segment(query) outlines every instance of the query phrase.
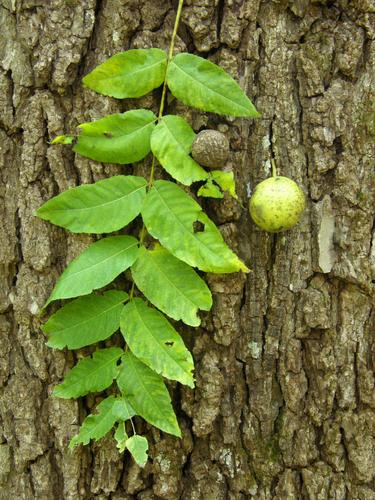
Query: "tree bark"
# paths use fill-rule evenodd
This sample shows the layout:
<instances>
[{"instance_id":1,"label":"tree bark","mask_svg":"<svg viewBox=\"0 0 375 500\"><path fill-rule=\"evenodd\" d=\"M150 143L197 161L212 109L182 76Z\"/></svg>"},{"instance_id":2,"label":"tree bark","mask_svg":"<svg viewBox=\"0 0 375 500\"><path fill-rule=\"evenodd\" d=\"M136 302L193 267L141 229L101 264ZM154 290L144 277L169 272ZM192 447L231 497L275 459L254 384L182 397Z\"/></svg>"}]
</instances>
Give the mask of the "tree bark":
<instances>
[{"instance_id":1,"label":"tree bark","mask_svg":"<svg viewBox=\"0 0 375 500\"><path fill-rule=\"evenodd\" d=\"M99 164L74 155L69 148L47 144L56 135L73 131L77 124L137 106L157 108L159 93L130 103L102 97L81 86L81 77L109 56L129 48L168 46L177 5L169 0L2 0L0 27L0 211L2 222L0 229L0 499L176 499L193 500L248 499L375 499L374 284L375 238L373 234L375 135L375 12L373 0L219 0L186 0L176 48L207 56L233 74L263 115L252 121L199 113L169 99L168 112L184 114L197 131L208 126L226 132L231 144L230 165L236 177L240 203L228 198L203 203L227 240L253 270L249 275L206 276L214 294L213 312L204 316L201 330L185 329L184 338L195 354L196 390L170 385L183 435L181 441L136 421L151 441L150 463L142 470L127 455L119 456L111 436L71 454L66 447L86 413L98 403L97 394L78 402L53 398L50 393L73 362L74 353L49 350L40 329L40 310L64 266L92 241L91 237L71 234L33 217L34 211L47 199L70 187L132 169ZM271 156L275 157L280 173L296 180L307 193L308 208L299 227L275 236L256 229L247 211L248 198L256 183L269 176ZM148 159L132 170L147 175Z\"/></svg>"}]
</instances>

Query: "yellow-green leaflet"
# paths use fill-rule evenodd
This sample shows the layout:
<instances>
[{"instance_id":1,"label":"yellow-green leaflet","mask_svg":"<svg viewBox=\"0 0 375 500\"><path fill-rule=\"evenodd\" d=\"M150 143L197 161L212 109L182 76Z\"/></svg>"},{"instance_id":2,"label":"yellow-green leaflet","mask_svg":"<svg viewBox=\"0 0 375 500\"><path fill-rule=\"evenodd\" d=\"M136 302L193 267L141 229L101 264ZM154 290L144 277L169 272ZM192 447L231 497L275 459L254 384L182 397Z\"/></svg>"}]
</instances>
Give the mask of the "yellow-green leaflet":
<instances>
[{"instance_id":1,"label":"yellow-green leaflet","mask_svg":"<svg viewBox=\"0 0 375 500\"><path fill-rule=\"evenodd\" d=\"M206 311L210 310L212 303L211 292L203 280L189 265L178 259L160 245L152 250L140 249L140 253L138 258L131 268L132 276L139 290L159 309L175 320L181 320L185 323L192 326L199 326L201 320L197 314L199 309Z\"/></svg>"},{"instance_id":2,"label":"yellow-green leaflet","mask_svg":"<svg viewBox=\"0 0 375 500\"><path fill-rule=\"evenodd\" d=\"M79 444L88 444L91 439L98 440L105 436L111 429L116 422L123 421L132 417L135 413L129 413L127 404L122 398L114 396L109 396L100 403L95 409L95 413L87 416L83 422L77 435L73 437L68 447L72 449ZM118 411L119 405L122 405L124 411L120 415Z\"/></svg>"},{"instance_id":3,"label":"yellow-green leaflet","mask_svg":"<svg viewBox=\"0 0 375 500\"><path fill-rule=\"evenodd\" d=\"M168 86L172 94L185 104L204 111L214 112L219 114L240 117L259 117L260 115L244 92L231 76L220 67L208 60L192 54L186 53L180 53L174 57L168 67L167 78Z\"/></svg>"},{"instance_id":4,"label":"yellow-green leaflet","mask_svg":"<svg viewBox=\"0 0 375 500\"><path fill-rule=\"evenodd\" d=\"M142 216L147 229L153 237L159 239L163 246L169 250L173 255L190 265L196 267L205 272L224 273L230 273L240 271L248 272L248 268L229 248L225 243L220 232L215 225L202 210L201 206L177 185L168 181L158 180L146 197L142 210ZM198 228L194 227L198 222Z\"/></svg>"},{"instance_id":5,"label":"yellow-green leaflet","mask_svg":"<svg viewBox=\"0 0 375 500\"><path fill-rule=\"evenodd\" d=\"M98 392L103 390L110 386L118 373L117 363L123 353L123 349L116 347L104 349L100 349L94 352L92 357L87 357L80 360L75 367L70 370L62 383L56 386L53 392L54 395L61 398L76 398L87 394L90 392Z\"/></svg>"},{"instance_id":6,"label":"yellow-green leaflet","mask_svg":"<svg viewBox=\"0 0 375 500\"><path fill-rule=\"evenodd\" d=\"M135 356L157 373L167 378L178 381L193 388L194 384L193 374L194 364L191 354L185 346L183 340L166 318L158 311L152 307L148 307L144 301L139 298L133 299L123 308L120 321L121 331L130 349Z\"/></svg>"},{"instance_id":7,"label":"yellow-green leaflet","mask_svg":"<svg viewBox=\"0 0 375 500\"><path fill-rule=\"evenodd\" d=\"M118 386L123 394L129 401L134 410L149 423L162 430L173 435L180 437L181 433L171 403L170 396L162 378L128 351L124 354L120 368L120 373L117 379Z\"/></svg>"},{"instance_id":8,"label":"yellow-green leaflet","mask_svg":"<svg viewBox=\"0 0 375 500\"><path fill-rule=\"evenodd\" d=\"M46 323L42 327L43 331L49 335L47 345L54 348L61 349L67 347L70 349L76 349L104 340L114 333L120 327L120 316L123 304L128 298L128 293L116 290L110 290L101 295L91 294L77 299L70 302L53 314Z\"/></svg>"},{"instance_id":9,"label":"yellow-green leaflet","mask_svg":"<svg viewBox=\"0 0 375 500\"><path fill-rule=\"evenodd\" d=\"M109 96L119 98L134 98L143 96L155 88L159 87L163 82L167 59L166 53L162 50L155 48L148 49L133 49L116 54L98 66L90 73L83 78L84 85L97 92Z\"/></svg>"},{"instance_id":10,"label":"yellow-green leaflet","mask_svg":"<svg viewBox=\"0 0 375 500\"><path fill-rule=\"evenodd\" d=\"M148 444L147 439L143 436L138 435L134 435L129 438L125 441L125 446L129 451L133 457L135 461L140 467L144 467L148 459L148 453L147 455L148 448Z\"/></svg>"},{"instance_id":11,"label":"yellow-green leaflet","mask_svg":"<svg viewBox=\"0 0 375 500\"><path fill-rule=\"evenodd\" d=\"M154 129L151 136L151 148L153 153L163 167L170 175L183 184L190 185L194 182L207 179L208 173L190 156L191 148L193 142L196 134L187 122L181 117L171 115L167 115L162 118L160 122Z\"/></svg>"},{"instance_id":12,"label":"yellow-green leaflet","mask_svg":"<svg viewBox=\"0 0 375 500\"><path fill-rule=\"evenodd\" d=\"M47 305L54 300L75 297L88 294L95 290L108 284L116 277L132 265L138 255L138 242L134 237L128 236L112 236L100 240L92 244L74 260L67 267L58 280L46 304Z\"/></svg>"},{"instance_id":13,"label":"yellow-green leaflet","mask_svg":"<svg viewBox=\"0 0 375 500\"><path fill-rule=\"evenodd\" d=\"M80 133L73 148L74 151L82 156L98 161L103 162L121 164L128 164L142 160L150 151L150 138L155 125L156 116L151 111L142 109L128 111L124 113L119 113L107 116L97 121L85 123L79 125Z\"/></svg>"},{"instance_id":14,"label":"yellow-green leaflet","mask_svg":"<svg viewBox=\"0 0 375 500\"><path fill-rule=\"evenodd\" d=\"M49 200L39 208L36 214L40 218L48 221L77 233L108 233L121 229L134 219L140 212L145 195L147 182L143 177L118 175L90 184L84 185L70 189Z\"/></svg>"}]
</instances>

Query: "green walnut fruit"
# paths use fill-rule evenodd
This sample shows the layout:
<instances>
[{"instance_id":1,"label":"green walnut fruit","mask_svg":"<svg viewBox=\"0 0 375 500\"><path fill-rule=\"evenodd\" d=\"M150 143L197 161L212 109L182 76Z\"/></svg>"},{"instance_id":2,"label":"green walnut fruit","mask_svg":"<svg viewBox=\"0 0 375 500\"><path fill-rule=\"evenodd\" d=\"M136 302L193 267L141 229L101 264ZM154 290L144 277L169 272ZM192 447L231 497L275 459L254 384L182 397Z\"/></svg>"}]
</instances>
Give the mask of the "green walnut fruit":
<instances>
[{"instance_id":1,"label":"green walnut fruit","mask_svg":"<svg viewBox=\"0 0 375 500\"><path fill-rule=\"evenodd\" d=\"M276 176L266 179L257 185L250 200L249 207L251 216L255 223L262 229L269 232L278 232L288 230L298 223L305 208L305 197L303 192L297 184L289 178L281 176Z\"/></svg>"}]
</instances>

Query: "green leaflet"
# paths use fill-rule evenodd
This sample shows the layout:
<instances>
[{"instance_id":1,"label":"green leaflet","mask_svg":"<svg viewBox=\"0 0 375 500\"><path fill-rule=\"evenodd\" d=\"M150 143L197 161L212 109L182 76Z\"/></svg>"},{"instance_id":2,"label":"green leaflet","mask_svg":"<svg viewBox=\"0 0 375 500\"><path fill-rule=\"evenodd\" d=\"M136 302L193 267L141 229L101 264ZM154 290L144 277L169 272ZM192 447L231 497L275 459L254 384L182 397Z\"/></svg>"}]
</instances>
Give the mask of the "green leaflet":
<instances>
[{"instance_id":1,"label":"green leaflet","mask_svg":"<svg viewBox=\"0 0 375 500\"><path fill-rule=\"evenodd\" d=\"M192 372L194 368L193 360L191 355L180 336L164 316L154 308L148 307L142 299L134 298L123 308L120 320L120 328L127 344L134 355L157 373L163 376L194 388L194 381Z\"/></svg>"},{"instance_id":2,"label":"green leaflet","mask_svg":"<svg viewBox=\"0 0 375 500\"><path fill-rule=\"evenodd\" d=\"M144 467L148 459L147 450L148 452L148 443L147 439L143 436L138 435L134 435L126 440L125 445L133 457L135 461L140 467Z\"/></svg>"},{"instance_id":3,"label":"green leaflet","mask_svg":"<svg viewBox=\"0 0 375 500\"><path fill-rule=\"evenodd\" d=\"M126 431L124 422L120 421L118 425L114 435L114 437L117 443L117 449L118 447L120 453L124 452L126 448L126 442L128 438Z\"/></svg>"},{"instance_id":4,"label":"green leaflet","mask_svg":"<svg viewBox=\"0 0 375 500\"><path fill-rule=\"evenodd\" d=\"M48 346L53 348L62 349L66 346L70 349L76 349L104 340L114 333L120 327L120 316L123 304L128 298L128 294L122 291L110 290L101 295L91 295L79 298L67 304L52 315L42 328L45 333L49 335Z\"/></svg>"},{"instance_id":5,"label":"green leaflet","mask_svg":"<svg viewBox=\"0 0 375 500\"><path fill-rule=\"evenodd\" d=\"M84 444L88 444L91 439L99 440L108 433L119 418L113 413L113 409L117 402L121 399L112 395L103 400L96 408L97 413L88 415L82 423L79 433L70 440L69 448L72 449L81 443Z\"/></svg>"},{"instance_id":6,"label":"green leaflet","mask_svg":"<svg viewBox=\"0 0 375 500\"><path fill-rule=\"evenodd\" d=\"M183 184L188 185L196 181L207 179L208 173L194 160L189 156L192 144L196 135L188 123L181 117L170 115L163 117L159 124L154 129L151 136L151 148L153 153L165 170L174 178Z\"/></svg>"},{"instance_id":7,"label":"green leaflet","mask_svg":"<svg viewBox=\"0 0 375 500\"><path fill-rule=\"evenodd\" d=\"M220 187L224 191L228 191L233 198L238 199L235 188L236 188L235 184L234 175L232 171L214 170L210 172L212 178Z\"/></svg>"},{"instance_id":8,"label":"green leaflet","mask_svg":"<svg viewBox=\"0 0 375 500\"><path fill-rule=\"evenodd\" d=\"M220 199L224 197L224 196L219 187L212 182L212 179L209 179L204 185L200 187L197 193L198 196L205 197L209 197L216 198Z\"/></svg>"},{"instance_id":9,"label":"green leaflet","mask_svg":"<svg viewBox=\"0 0 375 500\"><path fill-rule=\"evenodd\" d=\"M211 293L206 284L191 267L175 257L159 245L153 250L148 250L141 248L139 256L131 268L133 280L140 291L159 309L175 320L181 320L190 326L200 326L200 319L197 315L198 309L209 311L212 305Z\"/></svg>"},{"instance_id":10,"label":"green leaflet","mask_svg":"<svg viewBox=\"0 0 375 500\"><path fill-rule=\"evenodd\" d=\"M166 67L167 57L165 51L155 48L149 49L133 49L115 55L97 67L82 80L85 86L101 94L122 99L125 98L135 98L143 96L155 88L159 87L163 82Z\"/></svg>"},{"instance_id":11,"label":"green leaflet","mask_svg":"<svg viewBox=\"0 0 375 500\"><path fill-rule=\"evenodd\" d=\"M161 377L144 364L128 351L122 358L122 363L120 366L120 373L117 379L118 386L139 416L143 417L149 423L162 430L180 438L181 434L171 403L170 397L167 389Z\"/></svg>"},{"instance_id":12,"label":"green leaflet","mask_svg":"<svg viewBox=\"0 0 375 500\"><path fill-rule=\"evenodd\" d=\"M224 191L228 191L231 196L237 200L238 198L235 189L235 183L234 176L233 172L229 171L218 170L214 170L209 173L209 178L205 184L199 189L197 194L198 196L218 198L223 198L223 194L220 189L220 188Z\"/></svg>"},{"instance_id":13,"label":"green leaflet","mask_svg":"<svg viewBox=\"0 0 375 500\"><path fill-rule=\"evenodd\" d=\"M168 87L173 95L187 105L205 111L238 117L259 117L260 115L255 108L244 92L231 76L220 67L213 63L198 56L187 53L180 53L174 57L168 67L167 76Z\"/></svg>"},{"instance_id":14,"label":"green leaflet","mask_svg":"<svg viewBox=\"0 0 375 500\"><path fill-rule=\"evenodd\" d=\"M142 211L142 216L147 229L153 237L159 239L162 245L168 249L171 253L191 266L195 266L205 272L222 273L228 273L240 271L248 272L248 269L230 249L225 243L220 232L215 225L205 214L199 204L180 188L171 182L160 180L155 182L153 187L146 196L145 202ZM195 221L200 223L205 227L195 230L194 226Z\"/></svg>"},{"instance_id":15,"label":"green leaflet","mask_svg":"<svg viewBox=\"0 0 375 500\"><path fill-rule=\"evenodd\" d=\"M116 400L113 405L112 409L112 413L120 420L123 421L131 419L132 417L136 415L136 413L132 407L127 399L123 397L119 398L116 398Z\"/></svg>"},{"instance_id":16,"label":"green leaflet","mask_svg":"<svg viewBox=\"0 0 375 500\"><path fill-rule=\"evenodd\" d=\"M61 136L57 136L49 143L52 145L59 144L68 145L72 144L75 138L73 135L59 135Z\"/></svg>"},{"instance_id":17,"label":"green leaflet","mask_svg":"<svg viewBox=\"0 0 375 500\"><path fill-rule=\"evenodd\" d=\"M81 132L73 149L77 153L85 157L101 162L120 164L128 164L142 160L150 151L150 139L156 117L151 111L143 109L129 111L121 114L120 113L107 116L97 121L86 123L79 125Z\"/></svg>"},{"instance_id":18,"label":"green leaflet","mask_svg":"<svg viewBox=\"0 0 375 500\"><path fill-rule=\"evenodd\" d=\"M54 300L74 297L91 293L94 290L103 287L132 265L137 257L139 251L138 242L134 237L128 236L112 236L100 240L90 245L85 251L69 264L58 280L45 306Z\"/></svg>"},{"instance_id":19,"label":"green leaflet","mask_svg":"<svg viewBox=\"0 0 375 500\"><path fill-rule=\"evenodd\" d=\"M68 190L51 199L41 206L36 213L37 216L54 224L78 233L107 233L121 229L134 219L140 212L145 195L147 182L143 177L118 175L99 181L94 184L83 185Z\"/></svg>"},{"instance_id":20,"label":"green leaflet","mask_svg":"<svg viewBox=\"0 0 375 500\"><path fill-rule=\"evenodd\" d=\"M92 392L98 392L105 389L111 385L118 373L118 369L117 362L124 352L121 348L113 347L112 348L102 349L95 351L92 356L84 358L77 363L77 365L70 370L62 383L56 386L53 392L54 396L62 398L77 398Z\"/></svg>"},{"instance_id":21,"label":"green leaflet","mask_svg":"<svg viewBox=\"0 0 375 500\"><path fill-rule=\"evenodd\" d=\"M148 457L147 453L148 449L148 443L147 439L143 436L138 435L134 435L129 438L126 432L124 422L120 422L115 432L114 436L117 443L117 447L121 453L128 449L135 461L140 467L144 467L147 461Z\"/></svg>"}]
</instances>

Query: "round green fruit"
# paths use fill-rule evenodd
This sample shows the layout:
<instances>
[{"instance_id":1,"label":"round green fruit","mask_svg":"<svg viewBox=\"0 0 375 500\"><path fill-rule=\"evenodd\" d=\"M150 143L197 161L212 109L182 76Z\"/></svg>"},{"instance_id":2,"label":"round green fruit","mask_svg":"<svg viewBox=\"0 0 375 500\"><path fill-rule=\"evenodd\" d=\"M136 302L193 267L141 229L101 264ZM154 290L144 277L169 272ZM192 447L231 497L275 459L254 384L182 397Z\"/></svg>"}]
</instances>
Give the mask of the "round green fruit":
<instances>
[{"instance_id":1,"label":"round green fruit","mask_svg":"<svg viewBox=\"0 0 375 500\"><path fill-rule=\"evenodd\" d=\"M292 180L286 177L280 176L277 176L266 179L257 185L250 200L249 207L251 216L255 223L262 229L269 232L278 232L288 230L298 223L305 208L305 197L303 192L299 186Z\"/></svg>"}]
</instances>

